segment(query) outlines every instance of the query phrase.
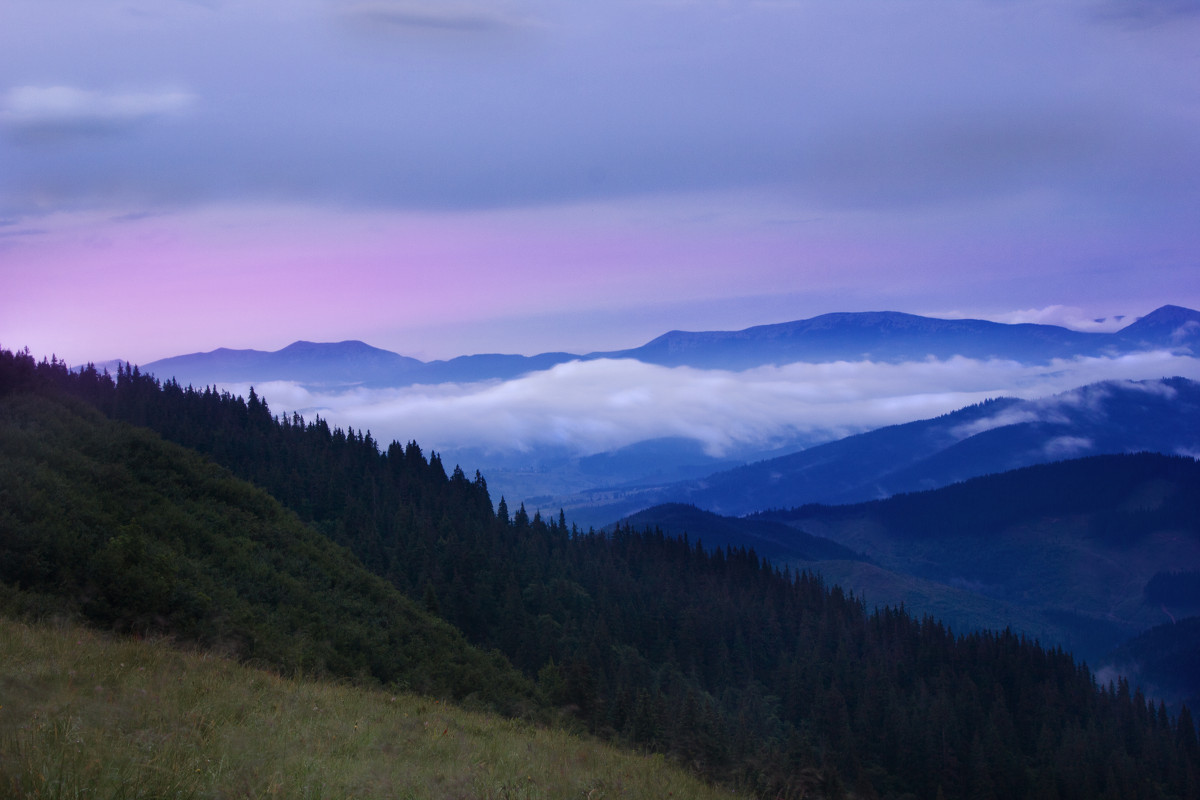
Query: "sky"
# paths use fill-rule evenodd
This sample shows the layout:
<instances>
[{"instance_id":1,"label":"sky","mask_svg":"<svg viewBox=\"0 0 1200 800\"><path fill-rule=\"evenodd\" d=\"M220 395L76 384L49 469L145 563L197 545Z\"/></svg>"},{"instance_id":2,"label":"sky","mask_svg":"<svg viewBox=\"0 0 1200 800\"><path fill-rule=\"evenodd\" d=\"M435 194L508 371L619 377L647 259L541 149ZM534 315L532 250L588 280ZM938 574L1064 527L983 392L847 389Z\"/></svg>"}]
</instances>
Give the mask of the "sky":
<instances>
[{"instance_id":1,"label":"sky","mask_svg":"<svg viewBox=\"0 0 1200 800\"><path fill-rule=\"evenodd\" d=\"M596 351L636 346L670 329L734 329L837 311L890 310L1108 329L1166 303L1200 308L1200 2L1193 0L604 0L5 0L0 6L0 344L77 363L122 358L138 362L221 347L277 349L295 341L360 340L424 360L478 352Z\"/></svg>"}]
</instances>

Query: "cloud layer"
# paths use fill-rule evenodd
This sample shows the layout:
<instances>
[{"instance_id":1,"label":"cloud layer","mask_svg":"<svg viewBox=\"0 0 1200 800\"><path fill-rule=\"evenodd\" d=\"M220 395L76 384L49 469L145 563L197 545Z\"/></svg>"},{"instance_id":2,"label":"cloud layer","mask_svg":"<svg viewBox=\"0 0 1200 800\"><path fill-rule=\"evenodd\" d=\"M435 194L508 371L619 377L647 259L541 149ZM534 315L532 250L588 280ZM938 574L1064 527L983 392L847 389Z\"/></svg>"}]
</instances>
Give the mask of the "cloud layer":
<instances>
[{"instance_id":1,"label":"cloud layer","mask_svg":"<svg viewBox=\"0 0 1200 800\"><path fill-rule=\"evenodd\" d=\"M719 456L748 446L766 448L794 438L833 438L876 427L931 417L996 396L1042 397L1103 380L1144 380L1178 375L1200 381L1200 360L1163 353L1145 353L1118 358L1085 358L1033 367L1007 361L984 361L961 358L894 365L869 362L789 365L736 372L661 367L628 360L573 362L506 382L428 386L322 394L291 383L263 383L255 387L276 413L299 411L311 419L316 413L338 426L368 429L383 442L416 440L428 449L440 450L474 447L506 454L543 448L588 455L659 437L687 437L701 442L710 455ZM1022 420L999 418L985 421L963 435ZM224 387L236 393L248 393L248 383ZM1055 445L1065 452L1080 443L1063 441ZM1038 413L1053 414L1052 404L1072 400L1056 399Z\"/></svg>"}]
</instances>

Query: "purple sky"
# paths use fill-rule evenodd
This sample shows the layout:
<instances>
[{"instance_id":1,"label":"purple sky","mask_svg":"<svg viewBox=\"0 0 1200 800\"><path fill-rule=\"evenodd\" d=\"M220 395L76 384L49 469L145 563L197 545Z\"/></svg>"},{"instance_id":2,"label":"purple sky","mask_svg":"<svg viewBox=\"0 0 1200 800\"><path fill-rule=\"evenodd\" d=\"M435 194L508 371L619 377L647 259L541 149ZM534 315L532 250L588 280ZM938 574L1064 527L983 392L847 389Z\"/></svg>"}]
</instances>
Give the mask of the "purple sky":
<instances>
[{"instance_id":1,"label":"purple sky","mask_svg":"<svg viewBox=\"0 0 1200 800\"><path fill-rule=\"evenodd\" d=\"M1085 324L1094 317L1143 314L1162 304L1200 305L1200 1L748 0L507 0L5 0L0 11L0 345L82 361L120 357L141 361L224 346L276 349L296 340L358 339L423 359L478 352L587 351L635 346L669 329L737 328L837 311L877 310Z\"/></svg>"}]
</instances>

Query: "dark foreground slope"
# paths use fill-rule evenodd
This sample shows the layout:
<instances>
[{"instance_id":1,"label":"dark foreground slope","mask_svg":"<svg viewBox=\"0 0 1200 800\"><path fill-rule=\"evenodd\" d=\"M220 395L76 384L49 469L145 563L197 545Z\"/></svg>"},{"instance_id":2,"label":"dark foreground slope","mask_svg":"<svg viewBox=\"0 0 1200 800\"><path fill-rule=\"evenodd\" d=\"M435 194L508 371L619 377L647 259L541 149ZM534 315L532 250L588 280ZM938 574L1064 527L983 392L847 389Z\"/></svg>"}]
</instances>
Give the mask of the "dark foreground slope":
<instances>
[{"instance_id":1,"label":"dark foreground slope","mask_svg":"<svg viewBox=\"0 0 1200 800\"><path fill-rule=\"evenodd\" d=\"M664 504L627 517L611 527L658 528L669 534L688 537L697 544L709 549L739 548L752 550L762 557L779 562L869 561L869 557L824 537L811 536L785 523L759 519L725 517L685 504Z\"/></svg>"},{"instance_id":2,"label":"dark foreground slope","mask_svg":"<svg viewBox=\"0 0 1200 800\"><path fill-rule=\"evenodd\" d=\"M743 548L709 552L658 532L624 528L607 535L579 533L564 522L492 507L483 479L445 473L436 457L424 458L414 444L380 451L369 436L311 422L273 419L262 401L191 391L124 371L113 381L9 356L0 360L0 380L25 373L88 398L113 416L147 424L204 451L269 490L369 565L465 631L472 643L501 648L569 718L599 734L661 751L704 774L773 797L837 796L846 784L864 796L965 798L979 796L1090 798L1111 794L1138 798L1186 797L1200 791L1200 755L1190 714L1172 717L1124 683L1102 691L1069 655L1005 632L953 636L939 622L888 609L867 615L862 603L806 574L782 572Z\"/></svg>"},{"instance_id":3,"label":"dark foreground slope","mask_svg":"<svg viewBox=\"0 0 1200 800\"><path fill-rule=\"evenodd\" d=\"M0 397L0 601L12 611L64 613L112 630L167 636L204 645L289 672L372 678L381 682L512 711L533 704L532 687L501 658L472 648L452 626L432 617L383 580L367 572L351 555L305 525L268 495L194 453L164 441L150 431L107 420L92 408L48 394L19 392Z\"/></svg>"}]
</instances>

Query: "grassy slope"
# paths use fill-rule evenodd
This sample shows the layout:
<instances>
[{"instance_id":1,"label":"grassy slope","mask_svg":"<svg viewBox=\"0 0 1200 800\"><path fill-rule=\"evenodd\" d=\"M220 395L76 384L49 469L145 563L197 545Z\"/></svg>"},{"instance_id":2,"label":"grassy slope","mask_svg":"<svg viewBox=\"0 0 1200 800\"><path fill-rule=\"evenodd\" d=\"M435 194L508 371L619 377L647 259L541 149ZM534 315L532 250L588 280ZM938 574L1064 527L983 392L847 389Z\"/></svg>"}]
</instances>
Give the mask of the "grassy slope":
<instances>
[{"instance_id":1,"label":"grassy slope","mask_svg":"<svg viewBox=\"0 0 1200 800\"><path fill-rule=\"evenodd\" d=\"M599 798L729 797L655 758L633 755L596 742L502 718L467 711L420 696L279 676L202 653L181 651L162 642L126 640L72 625L31 625L0 619L0 795L15 798L228 798L251 797L312 798Z\"/></svg>"},{"instance_id":2,"label":"grassy slope","mask_svg":"<svg viewBox=\"0 0 1200 800\"><path fill-rule=\"evenodd\" d=\"M149 431L109 421L89 407L40 395L20 394L0 398L0 609L35 616L48 613L78 616L97 626L144 634L169 635L285 669L369 679L517 713L536 705L533 687L501 657L471 648L456 628L427 614L382 579L368 573L354 557L305 525L268 495L192 452L165 442Z\"/></svg>"}]
</instances>

